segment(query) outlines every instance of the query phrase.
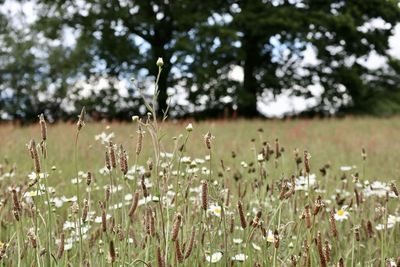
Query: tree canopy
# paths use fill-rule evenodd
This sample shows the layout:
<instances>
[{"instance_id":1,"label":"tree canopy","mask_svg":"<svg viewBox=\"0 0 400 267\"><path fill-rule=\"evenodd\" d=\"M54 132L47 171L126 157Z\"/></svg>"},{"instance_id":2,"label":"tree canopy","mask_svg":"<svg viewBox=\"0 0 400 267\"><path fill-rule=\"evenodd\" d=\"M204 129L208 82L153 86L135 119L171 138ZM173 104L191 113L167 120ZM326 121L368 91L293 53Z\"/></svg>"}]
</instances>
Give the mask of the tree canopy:
<instances>
[{"instance_id":1,"label":"tree canopy","mask_svg":"<svg viewBox=\"0 0 400 267\"><path fill-rule=\"evenodd\" d=\"M161 56L165 62L159 85L159 112L164 112L171 103L170 116L219 116L225 112L235 112L238 116L255 117L261 113L256 104L266 98L284 93L314 99L316 103L304 111L309 114L323 114L352 113L382 115L390 115L400 112L399 61L389 53L389 39L400 20L399 2L392 0L323 1L315 0L205 0L199 1L177 0L146 0L140 1L110 0L36 0L36 18L30 23L9 16L0 13L0 117L31 121L42 111L55 120L67 118L84 104L92 117L126 119L142 111L139 90L143 89L143 94L151 94L149 88L157 72L156 59ZM362 62L372 54L383 59L385 63L377 69L371 69ZM243 80L232 78L230 74L236 66L243 70ZM306 51L313 51L315 62L304 62ZM319 92L310 89L317 84Z\"/></svg>"}]
</instances>

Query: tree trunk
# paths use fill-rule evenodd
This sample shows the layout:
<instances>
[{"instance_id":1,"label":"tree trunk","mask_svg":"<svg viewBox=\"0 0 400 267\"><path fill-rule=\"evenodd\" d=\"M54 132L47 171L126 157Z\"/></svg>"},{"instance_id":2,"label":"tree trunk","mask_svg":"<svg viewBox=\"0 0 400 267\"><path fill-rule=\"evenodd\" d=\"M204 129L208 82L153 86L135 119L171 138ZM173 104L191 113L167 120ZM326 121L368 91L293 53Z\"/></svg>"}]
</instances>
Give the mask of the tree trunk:
<instances>
[{"instance_id":1,"label":"tree trunk","mask_svg":"<svg viewBox=\"0 0 400 267\"><path fill-rule=\"evenodd\" d=\"M243 39L243 50L245 54L244 61L244 79L242 88L239 91L237 95L238 99L238 116L249 118L258 116L259 114L257 110L257 81L255 77L255 71L257 64L258 51L257 46L257 39L250 36L245 35Z\"/></svg>"}]
</instances>

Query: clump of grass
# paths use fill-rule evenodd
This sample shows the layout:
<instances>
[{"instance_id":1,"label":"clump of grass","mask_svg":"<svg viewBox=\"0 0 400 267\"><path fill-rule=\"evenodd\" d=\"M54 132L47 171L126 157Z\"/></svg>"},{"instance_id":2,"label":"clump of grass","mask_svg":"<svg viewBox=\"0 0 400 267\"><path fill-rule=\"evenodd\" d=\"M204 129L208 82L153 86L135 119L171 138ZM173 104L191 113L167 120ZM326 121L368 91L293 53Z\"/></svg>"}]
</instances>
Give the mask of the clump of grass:
<instances>
[{"instance_id":1,"label":"clump of grass","mask_svg":"<svg viewBox=\"0 0 400 267\"><path fill-rule=\"evenodd\" d=\"M191 123L177 127L172 139L164 128L168 111L160 112L157 107L158 81L164 64L160 63L153 96L142 95L148 112L144 117L135 116L126 135L131 135L133 142L126 139L122 129L115 137L110 132L115 125L106 128L102 145L94 145L87 139L93 125L85 128L85 109L81 111L77 124L75 140L71 150L76 156L69 163L73 172L58 166L53 166L48 174L46 170L49 163L57 165L55 158L59 156L53 144L53 125L47 125L44 115L39 115L40 143L29 141L28 169L34 172L27 178L21 170L7 164L0 167L0 217L2 224L0 235L0 259L7 266L26 266L32 263L38 266L132 266L140 264L146 266L225 266L240 263L244 266L381 266L396 264L399 227L399 195L395 180L383 182L366 176L365 166L369 173L374 171L369 160L374 157L373 149L368 148L369 156L362 148L362 157L342 167L337 152L329 158L319 158L323 151L313 146L301 149L300 137L288 145L288 136L265 131L259 127L247 128L237 145L235 140L222 137L218 127L222 125L199 128ZM286 154L284 147L294 152L289 163L284 161ZM63 155L68 156L68 144L64 143ZM354 165L358 162L363 169L362 173ZM316 156L311 162L309 150ZM259 138L250 138L253 132ZM206 132L204 139L197 137Z\"/></svg>"}]
</instances>

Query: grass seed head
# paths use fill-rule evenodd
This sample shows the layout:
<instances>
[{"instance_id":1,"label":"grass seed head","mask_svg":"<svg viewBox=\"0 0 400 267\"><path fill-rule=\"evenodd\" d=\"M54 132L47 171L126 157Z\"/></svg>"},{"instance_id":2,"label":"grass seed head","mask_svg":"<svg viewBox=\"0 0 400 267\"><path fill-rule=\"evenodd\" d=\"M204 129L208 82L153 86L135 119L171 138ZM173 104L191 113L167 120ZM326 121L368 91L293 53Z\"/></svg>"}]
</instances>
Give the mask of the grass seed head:
<instances>
[{"instance_id":1,"label":"grass seed head","mask_svg":"<svg viewBox=\"0 0 400 267\"><path fill-rule=\"evenodd\" d=\"M63 231L60 236L60 240L58 249L57 254L57 259L61 259L64 253L65 243L65 235Z\"/></svg>"},{"instance_id":2,"label":"grass seed head","mask_svg":"<svg viewBox=\"0 0 400 267\"><path fill-rule=\"evenodd\" d=\"M338 231L336 225L334 216L335 212L334 210L331 210L329 219L330 225L330 229L331 233L334 238L338 238Z\"/></svg>"},{"instance_id":3,"label":"grass seed head","mask_svg":"<svg viewBox=\"0 0 400 267\"><path fill-rule=\"evenodd\" d=\"M47 138L47 127L46 122L44 118L44 116L45 115L41 114L39 116L39 121L41 132L41 136L43 141L45 141Z\"/></svg>"},{"instance_id":4,"label":"grass seed head","mask_svg":"<svg viewBox=\"0 0 400 267\"><path fill-rule=\"evenodd\" d=\"M184 258L187 259L191 254L194 246L195 238L195 228L193 225L192 228L191 235L187 249L185 250L185 254Z\"/></svg>"},{"instance_id":5,"label":"grass seed head","mask_svg":"<svg viewBox=\"0 0 400 267\"><path fill-rule=\"evenodd\" d=\"M247 223L245 215L243 208L242 202L240 201L238 201L237 208L238 206L238 210L240 221L241 226L244 230L247 226Z\"/></svg>"},{"instance_id":6,"label":"grass seed head","mask_svg":"<svg viewBox=\"0 0 400 267\"><path fill-rule=\"evenodd\" d=\"M116 254L113 240L110 240L109 250L110 260L111 258L111 263L114 263L116 260Z\"/></svg>"},{"instance_id":7,"label":"grass seed head","mask_svg":"<svg viewBox=\"0 0 400 267\"><path fill-rule=\"evenodd\" d=\"M181 225L182 219L182 215L179 213L178 212L175 216L175 218L171 234L171 239L172 241L176 241L177 237L178 237L179 231Z\"/></svg>"},{"instance_id":8,"label":"grass seed head","mask_svg":"<svg viewBox=\"0 0 400 267\"><path fill-rule=\"evenodd\" d=\"M323 248L322 240L320 231L318 231L316 240L318 252L320 259L320 266L322 267L326 267L327 265L325 255Z\"/></svg>"},{"instance_id":9,"label":"grass seed head","mask_svg":"<svg viewBox=\"0 0 400 267\"><path fill-rule=\"evenodd\" d=\"M208 150L209 149L210 151L211 147L211 142L214 137L210 132L209 130L205 136L204 135L205 144Z\"/></svg>"},{"instance_id":10,"label":"grass seed head","mask_svg":"<svg viewBox=\"0 0 400 267\"><path fill-rule=\"evenodd\" d=\"M203 210L205 210L206 211L208 207L208 185L207 181L202 181L202 188L201 193L202 199L201 197L202 201L202 206Z\"/></svg>"},{"instance_id":11,"label":"grass seed head","mask_svg":"<svg viewBox=\"0 0 400 267\"><path fill-rule=\"evenodd\" d=\"M33 229L29 229L27 235L30 242L32 246L32 247L36 249L38 244L37 241L37 236L35 234Z\"/></svg>"},{"instance_id":12,"label":"grass seed head","mask_svg":"<svg viewBox=\"0 0 400 267\"><path fill-rule=\"evenodd\" d=\"M83 107L81 111L79 116L78 117L77 128L79 132L85 124L85 116L86 110L85 112L85 107Z\"/></svg>"},{"instance_id":13,"label":"grass seed head","mask_svg":"<svg viewBox=\"0 0 400 267\"><path fill-rule=\"evenodd\" d=\"M111 141L109 141L109 144L108 149L109 155L111 166L114 170L115 169L117 165L116 160L115 148L113 142Z\"/></svg>"},{"instance_id":14,"label":"grass seed head","mask_svg":"<svg viewBox=\"0 0 400 267\"><path fill-rule=\"evenodd\" d=\"M178 262L178 263L182 263L184 261L184 257L182 253L182 250L181 249L179 240L177 240L179 239L175 240L175 244L176 258Z\"/></svg>"},{"instance_id":15,"label":"grass seed head","mask_svg":"<svg viewBox=\"0 0 400 267\"><path fill-rule=\"evenodd\" d=\"M304 153L304 165L305 171L307 175L310 174L310 166L309 161L311 157L307 150L305 150Z\"/></svg>"},{"instance_id":16,"label":"grass seed head","mask_svg":"<svg viewBox=\"0 0 400 267\"><path fill-rule=\"evenodd\" d=\"M133 197L132 199L132 203L128 212L129 217L132 217L134 214L137 208L139 200L139 193L137 192L135 192Z\"/></svg>"}]
</instances>

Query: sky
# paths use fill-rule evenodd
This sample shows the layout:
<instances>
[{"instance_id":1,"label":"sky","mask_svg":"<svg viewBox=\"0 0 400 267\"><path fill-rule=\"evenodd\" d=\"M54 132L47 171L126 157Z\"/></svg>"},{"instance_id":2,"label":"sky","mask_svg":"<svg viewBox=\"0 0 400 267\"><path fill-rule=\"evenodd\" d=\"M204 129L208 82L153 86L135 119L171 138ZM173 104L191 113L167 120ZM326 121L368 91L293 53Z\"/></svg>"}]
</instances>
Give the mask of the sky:
<instances>
[{"instance_id":1,"label":"sky","mask_svg":"<svg viewBox=\"0 0 400 267\"><path fill-rule=\"evenodd\" d=\"M305 99L302 97L290 96L288 91L275 97L271 94L266 93L259 97L257 106L259 111L267 117L280 117L287 113L298 113L317 103L318 95L322 92L323 88L316 83L308 88L316 98ZM35 0L30 0L19 3L15 0L6 0L0 7L0 12L5 14L12 18L13 24L17 27L23 22L27 24L34 22L36 18L35 9ZM373 51L365 58L357 59L357 62L371 69L377 69L383 67L386 63L386 59ZM400 24L396 24L393 33L389 40L390 47L389 52L391 56L400 59ZM315 47L308 45L304 53L304 58L302 64L306 65L308 64L313 65L318 64ZM383 28L388 27L382 19L378 18L370 21L358 29L362 31L367 31L372 28ZM228 76L230 79L243 82L243 67L237 66L231 66L231 70ZM70 31L66 31L62 43L72 46L75 44L75 40L74 33ZM185 103L185 95L183 88L176 88L177 91L182 93L175 94L175 98L173 102ZM126 81L120 81L119 86L122 95L126 92ZM92 87L88 85L86 90L82 94L89 94ZM21 11L25 16L19 16ZM103 80L103 85L107 82ZM102 88L101 84L97 88Z\"/></svg>"}]
</instances>

